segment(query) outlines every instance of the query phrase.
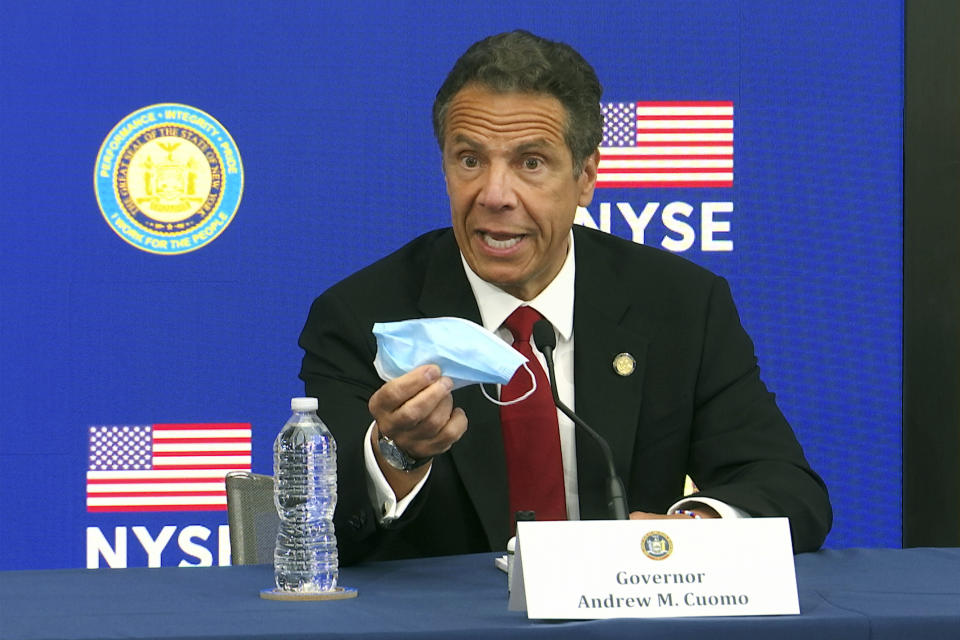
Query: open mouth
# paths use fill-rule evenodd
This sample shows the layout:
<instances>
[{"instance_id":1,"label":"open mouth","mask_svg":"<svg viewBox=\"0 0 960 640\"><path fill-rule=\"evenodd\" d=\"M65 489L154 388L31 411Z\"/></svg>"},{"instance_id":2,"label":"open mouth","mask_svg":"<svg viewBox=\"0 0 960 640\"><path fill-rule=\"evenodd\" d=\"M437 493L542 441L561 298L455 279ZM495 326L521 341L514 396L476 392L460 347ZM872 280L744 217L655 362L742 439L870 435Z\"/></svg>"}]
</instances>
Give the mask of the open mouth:
<instances>
[{"instance_id":1,"label":"open mouth","mask_svg":"<svg viewBox=\"0 0 960 640\"><path fill-rule=\"evenodd\" d=\"M496 234L498 237L488 233L481 233L481 238L486 245L494 249L503 250L511 248L518 244L523 239L524 235L514 235Z\"/></svg>"}]
</instances>

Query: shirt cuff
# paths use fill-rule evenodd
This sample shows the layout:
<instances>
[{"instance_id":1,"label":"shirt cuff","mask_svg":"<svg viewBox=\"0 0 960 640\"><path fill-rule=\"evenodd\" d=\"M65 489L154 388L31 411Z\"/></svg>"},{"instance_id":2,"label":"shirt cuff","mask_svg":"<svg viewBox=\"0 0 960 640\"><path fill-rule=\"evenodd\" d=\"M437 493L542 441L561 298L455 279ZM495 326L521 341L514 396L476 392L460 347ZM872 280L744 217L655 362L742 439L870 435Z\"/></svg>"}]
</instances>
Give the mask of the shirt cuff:
<instances>
[{"instance_id":1,"label":"shirt cuff","mask_svg":"<svg viewBox=\"0 0 960 640\"><path fill-rule=\"evenodd\" d=\"M712 508L719 514L721 518L731 519L748 518L752 517L748 513L736 507L727 504L719 500L707 497L699 496L692 498L686 498L679 501L674 504L668 509L668 514L678 509L693 509L700 505L704 505Z\"/></svg>"},{"instance_id":2,"label":"shirt cuff","mask_svg":"<svg viewBox=\"0 0 960 640\"><path fill-rule=\"evenodd\" d=\"M429 468L423 479L402 499L398 501L396 496L379 467L373 450L371 441L375 421L372 421L366 433L364 440L364 458L367 475L367 489L370 500L378 514L380 524L388 524L401 517L409 505L419 493L431 472Z\"/></svg>"}]
</instances>

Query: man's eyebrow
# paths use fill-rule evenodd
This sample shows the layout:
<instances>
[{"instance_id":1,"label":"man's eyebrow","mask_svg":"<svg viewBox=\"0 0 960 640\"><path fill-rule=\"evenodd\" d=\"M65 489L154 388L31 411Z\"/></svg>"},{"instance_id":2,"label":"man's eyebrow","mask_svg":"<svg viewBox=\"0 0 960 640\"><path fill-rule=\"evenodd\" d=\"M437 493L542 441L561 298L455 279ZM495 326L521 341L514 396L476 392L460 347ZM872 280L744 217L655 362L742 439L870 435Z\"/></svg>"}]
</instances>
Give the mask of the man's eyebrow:
<instances>
[{"instance_id":1,"label":"man's eyebrow","mask_svg":"<svg viewBox=\"0 0 960 640\"><path fill-rule=\"evenodd\" d=\"M545 138L539 138L527 141L521 143L511 150L518 154L545 149L551 148L555 146L551 141ZM482 150L486 148L484 144L473 139L461 133L453 136L451 142L454 144L463 144L473 149Z\"/></svg>"},{"instance_id":2,"label":"man's eyebrow","mask_svg":"<svg viewBox=\"0 0 960 640\"><path fill-rule=\"evenodd\" d=\"M476 141L463 134L458 134L453 137L452 142L455 144L464 144L472 148L478 149L483 147L483 145Z\"/></svg>"},{"instance_id":3,"label":"man's eyebrow","mask_svg":"<svg viewBox=\"0 0 960 640\"><path fill-rule=\"evenodd\" d=\"M516 147L515 152L522 153L533 150L537 150L554 146L551 142L543 138L539 138L534 140L528 141L521 144Z\"/></svg>"}]
</instances>

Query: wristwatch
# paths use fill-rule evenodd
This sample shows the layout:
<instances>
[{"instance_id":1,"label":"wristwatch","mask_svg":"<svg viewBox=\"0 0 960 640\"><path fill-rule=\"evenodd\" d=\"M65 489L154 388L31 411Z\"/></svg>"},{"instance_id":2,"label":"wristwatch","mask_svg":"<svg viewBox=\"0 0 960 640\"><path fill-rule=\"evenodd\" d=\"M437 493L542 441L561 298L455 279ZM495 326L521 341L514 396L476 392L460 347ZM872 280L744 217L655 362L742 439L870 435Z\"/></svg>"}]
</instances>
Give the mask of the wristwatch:
<instances>
[{"instance_id":1,"label":"wristwatch","mask_svg":"<svg viewBox=\"0 0 960 640\"><path fill-rule=\"evenodd\" d=\"M432 460L432 456L420 459L414 458L399 448L393 440L381 433L378 440L379 449L384 458L389 465L399 470L407 472L417 469Z\"/></svg>"}]
</instances>

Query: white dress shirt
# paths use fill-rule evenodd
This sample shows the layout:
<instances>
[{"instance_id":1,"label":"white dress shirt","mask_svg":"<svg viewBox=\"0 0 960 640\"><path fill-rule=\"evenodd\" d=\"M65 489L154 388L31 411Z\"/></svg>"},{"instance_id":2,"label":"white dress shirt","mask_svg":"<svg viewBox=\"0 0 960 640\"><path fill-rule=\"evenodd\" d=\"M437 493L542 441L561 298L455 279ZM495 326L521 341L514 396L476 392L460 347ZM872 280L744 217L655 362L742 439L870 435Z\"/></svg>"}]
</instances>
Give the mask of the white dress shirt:
<instances>
[{"instance_id":1,"label":"white dress shirt","mask_svg":"<svg viewBox=\"0 0 960 640\"><path fill-rule=\"evenodd\" d=\"M557 333L557 343L554 353L557 391L561 401L574 411L574 333L573 328L575 269L575 253L573 249L573 235L571 231L567 257L559 273L539 295L530 301L520 300L482 279L472 271L461 253L464 269L478 305L483 326L509 343L513 341L511 333L502 324L523 303L533 308L552 324ZM364 449L368 480L368 492L373 503L377 505L383 524L399 518L420 490L429 475L429 471L407 496L398 501L378 466L371 444L372 422L366 434ZM567 514L569 520L578 520L580 515L577 476L575 425L568 417L558 410L558 418ZM745 512L715 499L698 497L695 501L680 500L669 509L696 507L698 502L712 507L723 517L745 517ZM542 353L535 347L534 352L546 373L547 369Z\"/></svg>"}]
</instances>

